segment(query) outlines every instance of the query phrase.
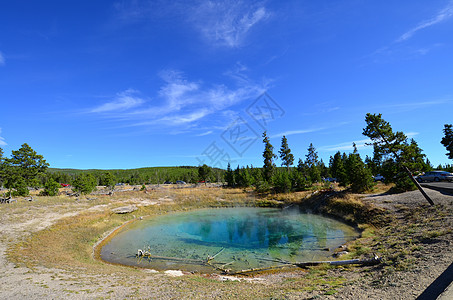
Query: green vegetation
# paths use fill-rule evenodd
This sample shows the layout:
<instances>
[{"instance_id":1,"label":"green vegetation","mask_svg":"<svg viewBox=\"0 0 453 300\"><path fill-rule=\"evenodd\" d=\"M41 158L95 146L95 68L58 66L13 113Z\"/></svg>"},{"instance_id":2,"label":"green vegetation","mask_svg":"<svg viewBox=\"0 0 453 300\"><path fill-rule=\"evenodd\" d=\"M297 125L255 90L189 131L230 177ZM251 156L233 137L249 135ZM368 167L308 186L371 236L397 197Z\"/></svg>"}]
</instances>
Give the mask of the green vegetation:
<instances>
[{"instance_id":1,"label":"green vegetation","mask_svg":"<svg viewBox=\"0 0 453 300\"><path fill-rule=\"evenodd\" d=\"M212 172L212 168L211 168L205 164L204 164L198 168L198 175L201 181L204 181L206 185L206 180L207 182Z\"/></svg>"},{"instance_id":2,"label":"green vegetation","mask_svg":"<svg viewBox=\"0 0 453 300\"><path fill-rule=\"evenodd\" d=\"M372 174L385 176L386 183L395 183L395 191L404 191L414 189L414 184L403 171L406 166L413 172L424 172L433 168L414 139L409 140L403 132L394 132L389 123L382 118L381 114L367 114L365 118L366 126L363 130L363 134L371 139L374 150L372 159L367 156L363 162L354 144L352 153L337 152L329 161L328 167L319 157L315 147L310 142L304 160L299 158L297 167L293 167L295 158L290 148L286 136L282 137L278 156L273 152L274 148L265 130L263 134L263 166L258 168L251 166L238 166L234 170L229 163L226 170L213 168L205 164L199 167L191 166L142 168L126 170L101 170L49 169L45 160L26 144L20 149L12 152L11 158L5 158L0 147L0 183L9 189L10 194L28 195L28 187L47 187L43 194L55 193L56 183L73 185L75 191L82 193L90 193L98 185L105 186L113 191L115 184L122 183L133 185L160 184L166 182L184 181L188 183L207 182L215 182L226 183L226 186L244 188L254 187L258 193L285 193L310 189L315 185L323 184L328 188L330 182L337 181L341 186L349 188L352 192L363 193L373 189ZM447 149L451 149L453 132L447 123L444 130L445 136L442 140ZM446 165L436 168L452 171L453 166ZM281 167L277 167L275 161L281 159Z\"/></svg>"},{"instance_id":3,"label":"green vegetation","mask_svg":"<svg viewBox=\"0 0 453 300\"><path fill-rule=\"evenodd\" d=\"M282 166L286 166L286 167L289 172L289 168L293 165L294 161L294 156L291 152L291 150L288 145L288 142L286 136L283 136L282 138L281 147L279 151L281 162L282 160Z\"/></svg>"},{"instance_id":4,"label":"green vegetation","mask_svg":"<svg viewBox=\"0 0 453 300\"><path fill-rule=\"evenodd\" d=\"M453 125L451 124L445 124L444 126L443 133L444 131L444 136L441 141L441 144L446 148L447 152L446 154L449 159L453 159L453 128L452 130Z\"/></svg>"},{"instance_id":5,"label":"green vegetation","mask_svg":"<svg viewBox=\"0 0 453 300\"><path fill-rule=\"evenodd\" d=\"M374 150L374 155L371 161L374 171L379 173L385 177L387 182L394 182L396 190L401 191L414 190L415 186L405 172L404 168L407 167L409 170L422 172L427 171L429 167L424 160L426 155L422 153L422 149L418 147L417 142L413 139L409 140L404 133L399 131L393 132L391 125L383 119L381 114L373 114L367 113L365 120L367 125L363 130L363 134L371 139Z\"/></svg>"},{"instance_id":6,"label":"green vegetation","mask_svg":"<svg viewBox=\"0 0 453 300\"><path fill-rule=\"evenodd\" d=\"M61 188L60 184L55 181L51 178L45 184L44 189L40 194L40 195L45 196L57 196L59 191L60 186Z\"/></svg>"},{"instance_id":7,"label":"green vegetation","mask_svg":"<svg viewBox=\"0 0 453 300\"><path fill-rule=\"evenodd\" d=\"M45 173L46 170L49 165L44 159L42 155L37 154L28 144L24 143L19 150L13 150L10 158L3 157L3 151L0 147L0 177L4 186L9 189L9 195L14 194L14 195L25 196L29 194L28 187L38 185L37 182L38 175Z\"/></svg>"},{"instance_id":8,"label":"green vegetation","mask_svg":"<svg viewBox=\"0 0 453 300\"><path fill-rule=\"evenodd\" d=\"M77 176L72 184L73 186L74 191L84 194L88 194L95 190L96 189L97 181L95 177L91 174L89 173L82 173Z\"/></svg>"},{"instance_id":9,"label":"green vegetation","mask_svg":"<svg viewBox=\"0 0 453 300\"><path fill-rule=\"evenodd\" d=\"M272 182L272 179L274 175L274 171L276 167L274 161L277 157L273 152L273 147L267 135L266 130L263 134L263 142L265 146L265 148L263 152L264 163L263 168L263 179L268 182Z\"/></svg>"}]
</instances>

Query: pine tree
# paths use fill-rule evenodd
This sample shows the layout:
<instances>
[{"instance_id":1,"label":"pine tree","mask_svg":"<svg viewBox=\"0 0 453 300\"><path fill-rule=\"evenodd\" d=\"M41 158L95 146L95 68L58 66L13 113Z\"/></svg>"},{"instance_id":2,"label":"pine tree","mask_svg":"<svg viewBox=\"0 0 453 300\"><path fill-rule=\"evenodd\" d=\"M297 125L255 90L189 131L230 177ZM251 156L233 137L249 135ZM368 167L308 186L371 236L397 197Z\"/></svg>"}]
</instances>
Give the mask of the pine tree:
<instances>
[{"instance_id":1,"label":"pine tree","mask_svg":"<svg viewBox=\"0 0 453 300\"><path fill-rule=\"evenodd\" d=\"M44 189L40 194L40 195L47 196L54 196L58 195L60 184L51 178L45 183Z\"/></svg>"},{"instance_id":2,"label":"pine tree","mask_svg":"<svg viewBox=\"0 0 453 300\"><path fill-rule=\"evenodd\" d=\"M282 166L286 166L287 170L289 171L290 166L293 165L294 161L294 156L291 152L290 148L289 148L286 136L283 136L282 138L281 147L279 151L280 157L282 161Z\"/></svg>"},{"instance_id":3,"label":"pine tree","mask_svg":"<svg viewBox=\"0 0 453 300\"><path fill-rule=\"evenodd\" d=\"M415 189L415 186L408 174L409 170L415 171L422 170L427 168L424 162L424 155L421 150L413 139L409 143L406 135L402 132L398 131L394 132L389 122L385 121L380 114L372 114L368 113L365 118L367 125L363 130L363 134L371 139L374 150L374 158L381 160L381 170L380 174L386 178L386 182L393 182L396 184L395 189L403 191ZM429 199L430 203L433 202Z\"/></svg>"},{"instance_id":4,"label":"pine tree","mask_svg":"<svg viewBox=\"0 0 453 300\"><path fill-rule=\"evenodd\" d=\"M230 163L228 163L227 168L225 175L225 180L227 184L228 187L234 187L235 185L234 174L232 169L231 168Z\"/></svg>"},{"instance_id":5,"label":"pine tree","mask_svg":"<svg viewBox=\"0 0 453 300\"><path fill-rule=\"evenodd\" d=\"M443 133L444 131L444 136L441 141L441 144L446 148L447 152L446 154L449 159L453 159L453 128L452 130L453 125L451 124L445 124L444 126Z\"/></svg>"},{"instance_id":6,"label":"pine tree","mask_svg":"<svg viewBox=\"0 0 453 300\"><path fill-rule=\"evenodd\" d=\"M115 176L111 173L109 172L105 172L100 178L99 183L100 185L105 186L113 190L115 183L116 185L116 180Z\"/></svg>"},{"instance_id":7,"label":"pine tree","mask_svg":"<svg viewBox=\"0 0 453 300\"><path fill-rule=\"evenodd\" d=\"M355 144L353 144L354 152L348 155L347 168L348 179L349 179L351 183L351 190L354 192L361 193L367 191L373 187L373 183L371 171L366 166L359 155Z\"/></svg>"},{"instance_id":8,"label":"pine tree","mask_svg":"<svg viewBox=\"0 0 453 300\"><path fill-rule=\"evenodd\" d=\"M97 182L95 177L90 173L82 173L76 177L73 183L73 187L74 191L79 192L83 194L89 194L96 189Z\"/></svg>"},{"instance_id":9,"label":"pine tree","mask_svg":"<svg viewBox=\"0 0 453 300\"><path fill-rule=\"evenodd\" d=\"M291 181L287 172L280 170L275 173L274 180L273 179L274 185L274 191L278 193L286 193L290 192L291 188Z\"/></svg>"},{"instance_id":10,"label":"pine tree","mask_svg":"<svg viewBox=\"0 0 453 300\"><path fill-rule=\"evenodd\" d=\"M206 184L206 182L209 178L212 172L212 168L208 166L205 164L204 164L198 168L198 175L200 180L205 182L205 186Z\"/></svg>"},{"instance_id":11,"label":"pine tree","mask_svg":"<svg viewBox=\"0 0 453 300\"><path fill-rule=\"evenodd\" d=\"M307 153L305 163L308 167L308 175L310 179L311 182L317 182L321 181L321 177L319 167L318 155L315 148L311 142L308 149L308 155Z\"/></svg>"},{"instance_id":12,"label":"pine tree","mask_svg":"<svg viewBox=\"0 0 453 300\"><path fill-rule=\"evenodd\" d=\"M263 176L265 181L270 182L272 181L273 174L276 167L274 162L273 161L273 160L278 157L273 153L273 147L270 142L269 138L266 133L266 130L263 134L263 142L265 146L265 150L263 152L264 163L263 168Z\"/></svg>"},{"instance_id":13,"label":"pine tree","mask_svg":"<svg viewBox=\"0 0 453 300\"><path fill-rule=\"evenodd\" d=\"M26 184L30 183L38 174L43 174L49 165L45 160L42 155L37 154L28 144L24 143L19 150L12 151L11 159L6 159L9 165L16 169L20 176L25 180Z\"/></svg>"},{"instance_id":14,"label":"pine tree","mask_svg":"<svg viewBox=\"0 0 453 300\"><path fill-rule=\"evenodd\" d=\"M49 165L44 159L42 155L37 154L28 144L24 143L20 149L12 151L11 158L3 158L3 151L1 151L1 174L2 180L6 188L8 188L11 195L13 189L16 189L15 195L25 196L29 194L27 186L34 186L38 184L37 179L38 175L43 174Z\"/></svg>"}]
</instances>

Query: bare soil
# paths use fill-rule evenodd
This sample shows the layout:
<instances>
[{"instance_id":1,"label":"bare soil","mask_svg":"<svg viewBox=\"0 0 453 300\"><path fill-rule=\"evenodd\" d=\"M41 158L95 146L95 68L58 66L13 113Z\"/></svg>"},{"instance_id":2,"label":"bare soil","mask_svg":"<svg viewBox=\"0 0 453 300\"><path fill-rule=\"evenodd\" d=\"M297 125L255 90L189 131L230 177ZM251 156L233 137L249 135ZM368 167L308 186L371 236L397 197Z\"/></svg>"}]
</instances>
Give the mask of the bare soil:
<instances>
[{"instance_id":1,"label":"bare soil","mask_svg":"<svg viewBox=\"0 0 453 300\"><path fill-rule=\"evenodd\" d=\"M53 226L60 219L72 217L83 212L105 211L123 205L157 205L174 201L171 196L149 193L139 197L135 196L125 200L117 199L113 202L95 200L61 201L54 204L47 202L43 205L38 201L28 202L24 199L0 206L0 272L1 276L0 299L117 299L132 298L177 299L185 298L194 299L314 299L416 299L453 261L453 196L426 190L437 205L431 207L418 191L392 195L368 195L362 200L387 209L394 220L386 226L375 229L375 234L348 246L353 251L361 250L363 255L377 254L383 257L383 264L371 267L349 267L333 268L327 267L262 274L246 277L237 277L213 275L187 274L179 271L165 272L107 265L101 262L85 262L95 268L67 265L56 268L38 264L33 266L12 263L7 257L8 249L21 243L34 233Z\"/></svg>"}]
</instances>

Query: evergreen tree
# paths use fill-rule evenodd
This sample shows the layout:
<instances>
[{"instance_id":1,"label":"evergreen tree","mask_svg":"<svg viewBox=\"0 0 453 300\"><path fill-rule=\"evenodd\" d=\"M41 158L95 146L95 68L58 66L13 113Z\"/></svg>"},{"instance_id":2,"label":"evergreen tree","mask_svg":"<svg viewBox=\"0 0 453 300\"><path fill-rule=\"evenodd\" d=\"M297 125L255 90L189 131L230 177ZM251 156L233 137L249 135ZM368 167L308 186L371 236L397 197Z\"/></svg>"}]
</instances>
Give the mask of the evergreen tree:
<instances>
[{"instance_id":1,"label":"evergreen tree","mask_svg":"<svg viewBox=\"0 0 453 300\"><path fill-rule=\"evenodd\" d=\"M444 136L441 141L441 144L446 148L447 152L446 154L449 159L453 159L453 128L452 130L453 125L451 124L445 124L444 126L443 133L444 131Z\"/></svg>"},{"instance_id":2,"label":"evergreen tree","mask_svg":"<svg viewBox=\"0 0 453 300\"><path fill-rule=\"evenodd\" d=\"M73 190L77 192L79 192L83 194L89 194L96 189L97 182L96 179L93 174L89 173L80 173L75 179L72 185L73 185Z\"/></svg>"},{"instance_id":3,"label":"evergreen tree","mask_svg":"<svg viewBox=\"0 0 453 300\"><path fill-rule=\"evenodd\" d=\"M291 188L291 180L290 180L288 172L280 170L278 170L275 175L273 180L274 184L274 191L277 193L286 193L290 192Z\"/></svg>"},{"instance_id":4,"label":"evergreen tree","mask_svg":"<svg viewBox=\"0 0 453 300\"><path fill-rule=\"evenodd\" d=\"M329 162L329 166L332 177L339 179L338 171L341 164L342 165L341 153L338 150L333 157L331 155Z\"/></svg>"},{"instance_id":5,"label":"evergreen tree","mask_svg":"<svg viewBox=\"0 0 453 300\"><path fill-rule=\"evenodd\" d=\"M330 171L328 167L325 164L322 159L321 159L318 164L318 168L320 172L321 177L324 178L331 177Z\"/></svg>"},{"instance_id":6,"label":"evergreen tree","mask_svg":"<svg viewBox=\"0 0 453 300\"><path fill-rule=\"evenodd\" d=\"M347 168L348 179L349 179L351 183L351 190L354 192L361 193L371 189L373 186L373 181L371 171L366 166L359 155L355 144L353 144L354 152L348 155Z\"/></svg>"},{"instance_id":7,"label":"evergreen tree","mask_svg":"<svg viewBox=\"0 0 453 300\"><path fill-rule=\"evenodd\" d=\"M396 190L413 190L415 186L409 176L407 177L405 168L414 171L426 169L424 161L425 156L413 138L409 143L406 135L402 132L394 132L390 124L382 118L382 114L372 114L368 113L365 118L367 125L363 130L363 134L371 139L374 149L374 154L375 158L379 158L382 163L381 174L386 178L385 182L395 182L396 186Z\"/></svg>"},{"instance_id":8,"label":"evergreen tree","mask_svg":"<svg viewBox=\"0 0 453 300\"><path fill-rule=\"evenodd\" d=\"M225 180L227 184L228 187L234 187L235 185L234 174L231 168L230 162L229 164L228 162L227 169L225 175Z\"/></svg>"},{"instance_id":9,"label":"evergreen tree","mask_svg":"<svg viewBox=\"0 0 453 300\"><path fill-rule=\"evenodd\" d=\"M115 184L117 183L115 176L111 173L110 172L106 172L100 177L99 184L99 185L104 186L105 186L108 188L113 189Z\"/></svg>"},{"instance_id":10,"label":"evergreen tree","mask_svg":"<svg viewBox=\"0 0 453 300\"><path fill-rule=\"evenodd\" d=\"M292 172L289 174L289 178L291 182L291 186L294 191L302 191L307 189L310 185L310 184L302 173L298 171L294 172Z\"/></svg>"},{"instance_id":11,"label":"evergreen tree","mask_svg":"<svg viewBox=\"0 0 453 300\"><path fill-rule=\"evenodd\" d=\"M310 169L308 165L301 159L299 158L298 164L297 167L297 171L307 184L310 185L311 183L311 178L309 177Z\"/></svg>"},{"instance_id":12,"label":"evergreen tree","mask_svg":"<svg viewBox=\"0 0 453 300\"><path fill-rule=\"evenodd\" d=\"M286 136L283 136L282 138L281 147L279 151L280 157L282 161L282 166L286 166L287 170L289 171L290 166L292 166L294 162L294 156L291 152L290 148L289 148Z\"/></svg>"},{"instance_id":13,"label":"evergreen tree","mask_svg":"<svg viewBox=\"0 0 453 300\"><path fill-rule=\"evenodd\" d=\"M3 150L0 146L0 186L3 186L4 184L4 176L3 174L4 164Z\"/></svg>"},{"instance_id":14,"label":"evergreen tree","mask_svg":"<svg viewBox=\"0 0 453 300\"><path fill-rule=\"evenodd\" d=\"M212 168L208 166L205 164L204 164L198 168L198 175L200 180L205 182L205 186L206 184L206 182L210 176L212 172Z\"/></svg>"},{"instance_id":15,"label":"evergreen tree","mask_svg":"<svg viewBox=\"0 0 453 300\"><path fill-rule=\"evenodd\" d=\"M429 159L427 157L425 163L427 170L425 171L431 171L433 170L433 166Z\"/></svg>"},{"instance_id":16,"label":"evergreen tree","mask_svg":"<svg viewBox=\"0 0 453 300\"><path fill-rule=\"evenodd\" d=\"M38 174L44 173L49 165L45 160L42 155L37 154L28 144L24 143L21 148L12 152L11 158L7 159L6 158L6 162L17 172L19 176L23 178L26 184L31 183L33 179L35 179Z\"/></svg>"},{"instance_id":17,"label":"evergreen tree","mask_svg":"<svg viewBox=\"0 0 453 300\"><path fill-rule=\"evenodd\" d=\"M276 167L274 161L274 159L278 157L273 153L273 147L270 142L268 135L267 137L266 130L263 134L263 142L265 146L265 148L263 152L264 163L263 168L263 176L265 181L270 182L272 181L273 174Z\"/></svg>"},{"instance_id":18,"label":"evergreen tree","mask_svg":"<svg viewBox=\"0 0 453 300\"><path fill-rule=\"evenodd\" d=\"M14 188L16 190L14 195L25 196L29 194L27 186L35 186L39 184L37 180L38 175L44 173L49 165L44 159L42 155L38 155L28 144L24 143L19 150L13 150L10 158L3 158L3 151L1 151L0 170L3 183L9 190L10 197Z\"/></svg>"},{"instance_id":19,"label":"evergreen tree","mask_svg":"<svg viewBox=\"0 0 453 300\"><path fill-rule=\"evenodd\" d=\"M241 168L238 166L234 173L236 183L239 187L243 187L243 188L251 186L252 180L252 178L249 172L249 170L243 167Z\"/></svg>"},{"instance_id":20,"label":"evergreen tree","mask_svg":"<svg viewBox=\"0 0 453 300\"><path fill-rule=\"evenodd\" d=\"M308 175L310 179L311 182L319 182L321 181L321 177L319 167L318 155L315 148L311 142L308 149L308 155L307 153L305 163L308 167Z\"/></svg>"},{"instance_id":21,"label":"evergreen tree","mask_svg":"<svg viewBox=\"0 0 453 300\"><path fill-rule=\"evenodd\" d=\"M44 188L44 189L40 194L44 196L54 196L58 195L60 184L51 178L45 183Z\"/></svg>"}]
</instances>

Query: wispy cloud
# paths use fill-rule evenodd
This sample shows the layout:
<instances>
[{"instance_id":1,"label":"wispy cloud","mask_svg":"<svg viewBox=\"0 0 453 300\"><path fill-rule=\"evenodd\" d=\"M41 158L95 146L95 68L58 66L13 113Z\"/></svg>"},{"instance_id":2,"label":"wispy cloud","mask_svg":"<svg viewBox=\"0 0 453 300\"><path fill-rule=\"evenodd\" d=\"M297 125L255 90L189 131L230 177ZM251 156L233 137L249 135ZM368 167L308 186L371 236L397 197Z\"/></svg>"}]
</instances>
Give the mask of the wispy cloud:
<instances>
[{"instance_id":1,"label":"wispy cloud","mask_svg":"<svg viewBox=\"0 0 453 300\"><path fill-rule=\"evenodd\" d=\"M270 16L270 12L261 4L254 4L247 1L202 1L194 10L191 20L210 43L225 45L232 48L241 46L245 38L251 29L259 23L265 20Z\"/></svg>"},{"instance_id":2,"label":"wispy cloud","mask_svg":"<svg viewBox=\"0 0 453 300\"><path fill-rule=\"evenodd\" d=\"M436 43L429 45L420 46L408 45L408 41L419 31L433 26L446 21L453 17L453 0L450 0L446 6L440 10L432 17L421 22L421 23L402 34L398 38L388 45L381 47L369 55L365 56L367 58L372 58L374 63L384 63L395 60L406 60L415 59L419 57L427 55L435 49L443 45L442 43Z\"/></svg>"},{"instance_id":3,"label":"wispy cloud","mask_svg":"<svg viewBox=\"0 0 453 300\"><path fill-rule=\"evenodd\" d=\"M220 119L225 118L230 114L224 114L232 106L248 99L254 99L265 91L266 87L255 83L249 80L244 80L237 82L235 87L230 87L224 84L216 84L208 85L200 81L191 81L185 78L183 73L175 70L166 70L159 73L164 83L158 91L153 102L147 101L142 97L138 97L138 91L133 90L129 90L119 93L115 99L90 110L91 113L98 113L127 122L129 126L149 126L154 125L179 126L183 125L187 128L195 128L196 123L211 115L216 114L216 122Z\"/></svg>"},{"instance_id":4,"label":"wispy cloud","mask_svg":"<svg viewBox=\"0 0 453 300\"><path fill-rule=\"evenodd\" d=\"M324 146L318 148L319 151L348 151L353 150L353 143L355 143L357 148L358 149L365 148L367 143L371 143L371 139L361 139L363 140L358 140L354 141L339 143L334 145L330 145Z\"/></svg>"},{"instance_id":5,"label":"wispy cloud","mask_svg":"<svg viewBox=\"0 0 453 300\"><path fill-rule=\"evenodd\" d=\"M211 134L214 132L211 130L195 135L198 136L206 136Z\"/></svg>"},{"instance_id":6,"label":"wispy cloud","mask_svg":"<svg viewBox=\"0 0 453 300\"><path fill-rule=\"evenodd\" d=\"M286 136L301 134L310 133L320 131L326 129L324 128L311 128L313 129L309 129L293 130L287 131L275 134L270 136L270 138L274 138Z\"/></svg>"},{"instance_id":7,"label":"wispy cloud","mask_svg":"<svg viewBox=\"0 0 453 300\"><path fill-rule=\"evenodd\" d=\"M6 143L4 138L0 136L0 146L5 146L8 144ZM0 135L2 131L2 130L0 127Z\"/></svg>"},{"instance_id":8,"label":"wispy cloud","mask_svg":"<svg viewBox=\"0 0 453 300\"><path fill-rule=\"evenodd\" d=\"M396 42L402 42L408 40L420 30L427 28L447 20L453 17L453 1L450 1L447 6L442 9L433 17L429 19L423 21L418 25L406 32L397 39Z\"/></svg>"},{"instance_id":9,"label":"wispy cloud","mask_svg":"<svg viewBox=\"0 0 453 300\"><path fill-rule=\"evenodd\" d=\"M187 24L197 30L201 35L210 45L223 46L233 48L241 46L244 42L251 29L269 18L271 14L261 2L255 1L230 0L218 1L197 0L189 2L184 0L167 1L159 0L155 1L139 0L132 1L116 1L113 6L116 13L116 17L120 22L125 24L137 22L143 22L160 20L169 18L182 20L181 24L175 24L178 26L187 26Z\"/></svg>"},{"instance_id":10,"label":"wispy cloud","mask_svg":"<svg viewBox=\"0 0 453 300\"><path fill-rule=\"evenodd\" d=\"M403 102L387 104L382 105L378 105L374 107L368 107L367 110L371 109L377 111L386 111L391 114L397 113L406 112L419 109L427 109L434 106L442 106L440 105L447 106L452 104L453 100L450 98L444 98L446 99L441 99L426 101L421 101Z\"/></svg>"},{"instance_id":11,"label":"wispy cloud","mask_svg":"<svg viewBox=\"0 0 453 300\"><path fill-rule=\"evenodd\" d=\"M91 112L96 113L113 112L124 111L139 106L144 103L144 99L134 96L138 94L138 91L132 89L128 89L128 90L118 93L113 101L106 103L92 109Z\"/></svg>"},{"instance_id":12,"label":"wispy cloud","mask_svg":"<svg viewBox=\"0 0 453 300\"><path fill-rule=\"evenodd\" d=\"M371 139L366 138L368 139L364 139L346 142L336 144L332 145L323 146L318 148L319 151L352 151L353 149L353 143L355 143L357 148L358 149L362 149L366 147L372 147L368 145L372 143ZM417 135L418 135L418 132L409 132L404 134L408 137L406 138L412 138Z\"/></svg>"},{"instance_id":13,"label":"wispy cloud","mask_svg":"<svg viewBox=\"0 0 453 300\"><path fill-rule=\"evenodd\" d=\"M0 65L4 65L5 63L5 59L3 54L2 53L1 51L0 53Z\"/></svg>"}]
</instances>

